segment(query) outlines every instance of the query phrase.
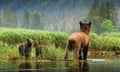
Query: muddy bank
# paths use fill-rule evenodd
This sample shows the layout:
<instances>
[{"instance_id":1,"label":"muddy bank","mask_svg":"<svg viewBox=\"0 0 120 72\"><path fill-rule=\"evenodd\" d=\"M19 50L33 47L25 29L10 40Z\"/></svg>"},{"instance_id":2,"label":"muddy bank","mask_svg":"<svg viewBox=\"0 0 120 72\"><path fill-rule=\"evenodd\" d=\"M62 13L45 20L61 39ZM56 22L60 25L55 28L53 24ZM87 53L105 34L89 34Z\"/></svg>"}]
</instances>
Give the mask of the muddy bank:
<instances>
[{"instance_id":1,"label":"muddy bank","mask_svg":"<svg viewBox=\"0 0 120 72\"><path fill-rule=\"evenodd\" d=\"M99 50L89 50L88 53L89 58L90 57L94 57L105 56L120 56L120 50L112 51Z\"/></svg>"},{"instance_id":2,"label":"muddy bank","mask_svg":"<svg viewBox=\"0 0 120 72\"><path fill-rule=\"evenodd\" d=\"M88 53L88 58L93 58L104 57L102 58L106 57L115 56L116 57L120 57L120 50L112 51L98 50L89 50ZM22 59L20 56L10 55L6 55L6 60L24 60L26 58L23 57ZM30 60L40 60L38 59L42 60L44 59L33 57L31 57ZM61 57L61 59L62 59L62 58Z\"/></svg>"}]
</instances>

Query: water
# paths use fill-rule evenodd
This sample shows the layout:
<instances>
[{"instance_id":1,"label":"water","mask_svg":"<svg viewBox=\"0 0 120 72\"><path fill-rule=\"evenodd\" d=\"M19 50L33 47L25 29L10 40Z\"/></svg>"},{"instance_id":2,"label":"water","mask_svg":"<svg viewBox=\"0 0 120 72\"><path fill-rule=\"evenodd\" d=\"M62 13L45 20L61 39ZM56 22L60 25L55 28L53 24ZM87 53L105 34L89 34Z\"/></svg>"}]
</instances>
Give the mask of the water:
<instances>
[{"instance_id":1,"label":"water","mask_svg":"<svg viewBox=\"0 0 120 72\"><path fill-rule=\"evenodd\" d=\"M39 61L41 60L33 61L23 61L25 60L21 61L0 61L0 72L120 72L120 59L88 59L88 61L83 62L85 61L46 61L48 60L44 61Z\"/></svg>"}]
</instances>

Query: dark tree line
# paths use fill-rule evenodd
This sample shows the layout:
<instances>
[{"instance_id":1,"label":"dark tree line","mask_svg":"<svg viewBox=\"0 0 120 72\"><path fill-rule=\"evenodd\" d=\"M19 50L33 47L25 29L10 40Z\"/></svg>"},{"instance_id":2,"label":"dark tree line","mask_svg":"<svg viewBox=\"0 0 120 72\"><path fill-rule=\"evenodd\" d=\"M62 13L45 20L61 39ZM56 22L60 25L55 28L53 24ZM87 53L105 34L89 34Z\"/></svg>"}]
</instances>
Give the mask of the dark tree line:
<instances>
[{"instance_id":1,"label":"dark tree line","mask_svg":"<svg viewBox=\"0 0 120 72\"><path fill-rule=\"evenodd\" d=\"M120 25L119 25L117 17L117 12L116 7L114 3L116 1L108 0L104 0L106 1L100 0L90 0L92 1L86 0L87 1L83 0L31 0L27 1L24 0L20 2L13 2L14 4L12 5L13 7L17 7L18 3L20 3L22 7L22 8L15 11L12 10L11 7L11 4L8 4L8 7L4 9L5 8L0 7L0 27L5 27L20 28L35 29L39 29L53 31L59 31L71 33L72 32L79 31L79 23L80 19L82 21L84 20L88 22L88 21L92 21L92 31L97 33L101 33L105 31L103 30L110 31L115 31L116 28L117 31L118 31ZM111 26L110 29L113 28L115 28L115 29L110 30L106 30L105 28L109 28L105 26ZM107 25L107 23L113 24L111 25ZM30 6L31 5L33 6ZM25 8L27 9L24 9Z\"/></svg>"},{"instance_id":2,"label":"dark tree line","mask_svg":"<svg viewBox=\"0 0 120 72\"><path fill-rule=\"evenodd\" d=\"M4 10L4 13L3 11L2 13L3 10L1 10L0 15L0 26L3 27L8 27L12 28L10 27L15 28L21 28L36 29L43 29L43 27L44 21L43 23L44 19L44 14L33 10L34 11L28 11L26 10L22 13L18 14L14 12L12 12L12 11L8 9L9 10Z\"/></svg>"},{"instance_id":3,"label":"dark tree line","mask_svg":"<svg viewBox=\"0 0 120 72\"><path fill-rule=\"evenodd\" d=\"M113 26L116 28L117 28L117 11L115 7L114 2L112 1L99 2L96 0L94 0L94 2L89 13L87 19L91 21L92 21L93 25L93 31L97 33L101 33L105 31L101 30L103 29L101 25L103 22L103 21L107 20L106 19L111 21Z\"/></svg>"}]
</instances>

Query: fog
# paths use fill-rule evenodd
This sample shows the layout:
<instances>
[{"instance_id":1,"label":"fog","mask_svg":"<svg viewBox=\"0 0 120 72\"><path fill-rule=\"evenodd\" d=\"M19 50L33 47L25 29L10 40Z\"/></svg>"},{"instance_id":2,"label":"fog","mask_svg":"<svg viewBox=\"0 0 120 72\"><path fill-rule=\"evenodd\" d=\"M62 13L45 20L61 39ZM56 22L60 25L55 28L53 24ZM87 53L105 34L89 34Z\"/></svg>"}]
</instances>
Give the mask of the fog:
<instances>
[{"instance_id":1,"label":"fog","mask_svg":"<svg viewBox=\"0 0 120 72\"><path fill-rule=\"evenodd\" d=\"M86 21L85 19L86 19L95 0L0 0L0 27L18 28L36 29L45 30L53 31L68 32L68 33L70 32L79 31L79 21L87 22L89 22L89 20ZM107 0L105 1L109 1L114 2L117 12L118 21L117 24L117 29L119 29L120 27L120 20L119 22L120 16L120 10L119 5L120 1L118 0ZM98 2L104 2L105 0L98 0Z\"/></svg>"}]
</instances>

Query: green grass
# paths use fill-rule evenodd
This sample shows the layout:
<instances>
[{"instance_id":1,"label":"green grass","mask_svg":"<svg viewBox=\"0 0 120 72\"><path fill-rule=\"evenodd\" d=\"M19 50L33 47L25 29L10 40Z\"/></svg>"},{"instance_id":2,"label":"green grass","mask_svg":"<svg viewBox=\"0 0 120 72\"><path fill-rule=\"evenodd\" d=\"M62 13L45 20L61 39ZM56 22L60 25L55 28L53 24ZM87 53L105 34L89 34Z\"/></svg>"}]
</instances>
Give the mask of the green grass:
<instances>
[{"instance_id":1,"label":"green grass","mask_svg":"<svg viewBox=\"0 0 120 72\"><path fill-rule=\"evenodd\" d=\"M49 45L55 45L57 47L61 46L59 47L65 47L66 41L68 37L68 34L60 32L51 32L47 31L35 30L21 29L12 29L4 28L0 28L0 41L3 41L4 43L11 44L13 45L18 44L22 42L25 42L27 38L33 38L37 40L40 44Z\"/></svg>"},{"instance_id":2,"label":"green grass","mask_svg":"<svg viewBox=\"0 0 120 72\"><path fill-rule=\"evenodd\" d=\"M0 59L6 59L7 54L8 55L19 56L18 49L18 45L21 43L26 42L26 39L29 38L33 38L37 40L39 44L48 46L49 47L48 50L44 50L43 51L43 55L42 57L46 59L57 59L64 58L62 57L64 52L63 49L65 48L67 39L68 38L68 34L60 32L52 32L46 31L36 30L20 29L12 29L4 28L0 28L0 47L1 51L0 49L1 56L0 54ZM33 53L32 51L32 56L36 57L35 56L34 51ZM47 51L47 54L45 54L46 52Z\"/></svg>"},{"instance_id":3,"label":"green grass","mask_svg":"<svg viewBox=\"0 0 120 72\"><path fill-rule=\"evenodd\" d=\"M109 33L104 33L100 35L102 36L111 37L120 38L120 32L111 32Z\"/></svg>"},{"instance_id":4,"label":"green grass","mask_svg":"<svg viewBox=\"0 0 120 72\"><path fill-rule=\"evenodd\" d=\"M1 40L0 43L0 60L6 60L8 57L8 55L17 56L19 56L18 52L17 45L10 45L6 43L3 43Z\"/></svg>"},{"instance_id":5,"label":"green grass","mask_svg":"<svg viewBox=\"0 0 120 72\"><path fill-rule=\"evenodd\" d=\"M91 34L91 44L90 48L92 49L99 50L120 50L120 38L116 37L112 36L114 37L108 36L102 36L104 35L99 36L95 34Z\"/></svg>"},{"instance_id":6,"label":"green grass","mask_svg":"<svg viewBox=\"0 0 120 72\"><path fill-rule=\"evenodd\" d=\"M67 33L59 32L53 32L37 30L20 29L12 29L4 28L0 28L0 60L6 59L7 54L8 55L19 56L18 49L18 45L23 42L25 42L27 38L35 38L39 43L40 44L48 46L48 48L47 49L43 49L42 52L43 52L42 54L42 58L45 59L55 60L59 60L64 58L64 49L66 45L67 40L69 35ZM113 33L108 34L110 33L103 34L98 36L97 34L93 33L90 34L91 40L90 49L101 50L120 50L120 34L118 33L114 33L112 34ZM36 52L32 51L32 57L35 57L35 53ZM71 60L73 55L71 52L70 54L70 58Z\"/></svg>"},{"instance_id":7,"label":"green grass","mask_svg":"<svg viewBox=\"0 0 120 72\"><path fill-rule=\"evenodd\" d=\"M64 56L64 50L63 49L59 49L52 46L47 48L42 49L42 59L46 59L55 60L63 60Z\"/></svg>"},{"instance_id":8,"label":"green grass","mask_svg":"<svg viewBox=\"0 0 120 72\"><path fill-rule=\"evenodd\" d=\"M40 59L41 59L42 56L42 59L49 60L63 60L64 56L64 49L60 48L55 48L55 47L51 45L52 46L46 47L48 48L43 48L42 51L42 53L40 57L37 58ZM5 60L9 58L8 56L11 55L9 56L15 57L13 56L20 58L18 50L18 45L12 46L14 45L9 45L6 43L2 43L4 42L0 41L0 51L1 55L0 56L0 60ZM35 58L35 53L34 49L32 49L31 57L32 58L30 59ZM70 59L74 57L72 55L74 54L70 53L68 53L71 55L69 57Z\"/></svg>"}]
</instances>

